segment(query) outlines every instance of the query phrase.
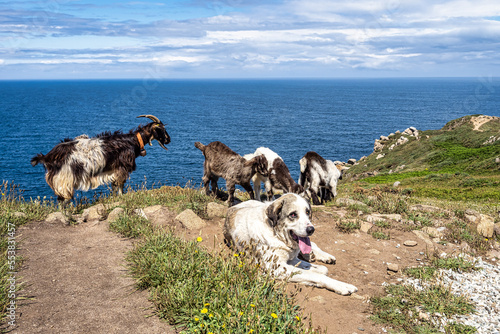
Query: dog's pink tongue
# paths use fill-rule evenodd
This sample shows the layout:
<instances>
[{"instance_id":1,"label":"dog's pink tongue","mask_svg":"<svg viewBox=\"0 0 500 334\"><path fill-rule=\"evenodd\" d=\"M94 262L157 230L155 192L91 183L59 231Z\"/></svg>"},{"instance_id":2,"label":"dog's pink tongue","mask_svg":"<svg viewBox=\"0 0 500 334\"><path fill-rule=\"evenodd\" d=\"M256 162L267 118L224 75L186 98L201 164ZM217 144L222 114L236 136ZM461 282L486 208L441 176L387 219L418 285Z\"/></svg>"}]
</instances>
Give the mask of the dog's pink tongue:
<instances>
[{"instance_id":1,"label":"dog's pink tongue","mask_svg":"<svg viewBox=\"0 0 500 334\"><path fill-rule=\"evenodd\" d=\"M302 253L303 254L309 254L311 251L311 246L309 237L298 237L298 241L300 250Z\"/></svg>"}]
</instances>

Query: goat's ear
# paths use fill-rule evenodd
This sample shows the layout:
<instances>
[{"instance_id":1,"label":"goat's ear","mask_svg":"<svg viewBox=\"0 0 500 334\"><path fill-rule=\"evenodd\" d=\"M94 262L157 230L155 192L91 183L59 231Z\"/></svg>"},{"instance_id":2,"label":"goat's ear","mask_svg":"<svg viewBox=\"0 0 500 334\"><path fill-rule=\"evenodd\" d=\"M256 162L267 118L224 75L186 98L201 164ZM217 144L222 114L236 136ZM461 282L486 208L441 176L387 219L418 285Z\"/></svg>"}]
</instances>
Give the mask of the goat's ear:
<instances>
[{"instance_id":1,"label":"goat's ear","mask_svg":"<svg viewBox=\"0 0 500 334\"><path fill-rule=\"evenodd\" d=\"M277 224L279 220L281 213L283 205L283 201L277 200L276 199L266 210L266 214L268 218L268 222L273 229Z\"/></svg>"}]
</instances>

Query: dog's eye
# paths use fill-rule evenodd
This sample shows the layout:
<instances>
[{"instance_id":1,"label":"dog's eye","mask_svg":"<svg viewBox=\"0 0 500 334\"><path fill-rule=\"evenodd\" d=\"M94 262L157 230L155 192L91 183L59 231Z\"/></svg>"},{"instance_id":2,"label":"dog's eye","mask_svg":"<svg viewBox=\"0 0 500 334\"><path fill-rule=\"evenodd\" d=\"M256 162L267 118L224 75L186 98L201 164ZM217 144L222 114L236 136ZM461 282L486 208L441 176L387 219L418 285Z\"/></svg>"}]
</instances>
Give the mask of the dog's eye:
<instances>
[{"instance_id":1,"label":"dog's eye","mask_svg":"<svg viewBox=\"0 0 500 334\"><path fill-rule=\"evenodd\" d=\"M310 215L310 210L306 210L306 214L309 215Z\"/></svg>"},{"instance_id":2,"label":"dog's eye","mask_svg":"<svg viewBox=\"0 0 500 334\"><path fill-rule=\"evenodd\" d=\"M293 212L289 214L289 216L292 220L293 219L297 218L297 213L295 212Z\"/></svg>"}]
</instances>

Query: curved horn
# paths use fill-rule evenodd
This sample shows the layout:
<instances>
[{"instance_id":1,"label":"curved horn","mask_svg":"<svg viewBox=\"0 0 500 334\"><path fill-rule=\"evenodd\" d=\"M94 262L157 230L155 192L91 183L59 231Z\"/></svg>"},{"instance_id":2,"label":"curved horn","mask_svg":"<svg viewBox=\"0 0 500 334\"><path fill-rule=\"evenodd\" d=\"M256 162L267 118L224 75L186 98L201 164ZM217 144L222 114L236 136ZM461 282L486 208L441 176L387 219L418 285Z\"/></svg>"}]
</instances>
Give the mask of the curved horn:
<instances>
[{"instance_id":1,"label":"curved horn","mask_svg":"<svg viewBox=\"0 0 500 334\"><path fill-rule=\"evenodd\" d=\"M164 149L168 151L168 149L159 141L158 140L158 144Z\"/></svg>"},{"instance_id":2,"label":"curved horn","mask_svg":"<svg viewBox=\"0 0 500 334\"><path fill-rule=\"evenodd\" d=\"M141 115L136 117L139 118L143 117L148 118L155 122L156 123L161 123L161 121L156 117L152 115Z\"/></svg>"}]
</instances>

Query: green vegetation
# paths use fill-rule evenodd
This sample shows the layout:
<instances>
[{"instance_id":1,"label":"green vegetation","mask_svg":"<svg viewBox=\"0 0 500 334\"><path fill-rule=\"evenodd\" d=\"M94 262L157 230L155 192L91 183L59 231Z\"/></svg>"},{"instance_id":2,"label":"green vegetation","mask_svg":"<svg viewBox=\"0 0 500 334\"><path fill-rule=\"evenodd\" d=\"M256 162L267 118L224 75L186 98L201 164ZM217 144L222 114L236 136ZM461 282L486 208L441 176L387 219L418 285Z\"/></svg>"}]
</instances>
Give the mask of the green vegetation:
<instances>
[{"instance_id":1,"label":"green vegetation","mask_svg":"<svg viewBox=\"0 0 500 334\"><path fill-rule=\"evenodd\" d=\"M359 229L361 227L360 226L359 222L355 221L341 219L336 225L337 229L344 233L351 233Z\"/></svg>"},{"instance_id":2,"label":"green vegetation","mask_svg":"<svg viewBox=\"0 0 500 334\"><path fill-rule=\"evenodd\" d=\"M418 140L413 137L405 144L396 146L391 150L388 148L404 135L400 134L391 137L380 152L375 152L349 170L349 174L358 178L366 172L375 170L379 172L376 176L366 177L355 182L361 186L376 185L391 185L396 181L401 181L401 187L411 190L411 195L415 197L451 200L471 200L495 203L500 202L500 180L499 165L495 159L500 157L500 140L491 141L491 138L500 138L500 121L493 120L481 126L481 131L473 130L473 125L470 121L473 116L467 116L450 122L441 130L420 131ZM384 154L384 158L376 159L379 153Z\"/></svg>"},{"instance_id":3,"label":"green vegetation","mask_svg":"<svg viewBox=\"0 0 500 334\"><path fill-rule=\"evenodd\" d=\"M398 330L402 330L406 333L439 333L439 326L437 321L431 321L435 313L443 314L447 316L469 314L474 311L474 307L465 296L457 296L451 293L449 289L442 285L434 284L422 290L419 290L410 285L388 285L385 290L387 296L370 298L374 309L373 320L380 323L389 324ZM455 325L448 325L447 333L454 333L450 330L463 330L462 326Z\"/></svg>"},{"instance_id":4,"label":"green vegetation","mask_svg":"<svg viewBox=\"0 0 500 334\"><path fill-rule=\"evenodd\" d=\"M475 264L463 259L463 257L452 257L444 258L434 257L431 261L431 266L426 266L411 268L405 268L404 273L409 276L426 281L434 279L436 274L439 269L450 269L454 271L467 272L478 270L481 268L476 267Z\"/></svg>"},{"instance_id":5,"label":"green vegetation","mask_svg":"<svg viewBox=\"0 0 500 334\"><path fill-rule=\"evenodd\" d=\"M183 240L175 236L173 232L154 228L149 221L137 216L125 214L110 224L110 229L128 237L139 238L136 247L129 254L127 258L130 264L130 269L140 288L149 290L159 316L165 319L171 324L180 328L182 333L316 333L304 319L299 307L295 304L294 297L287 294L285 282L273 279L267 275L263 275L258 265L249 261L245 254L228 252L226 248L214 253L206 250L201 244L204 240L200 237L194 240ZM128 213L133 208L127 208Z\"/></svg>"}]
</instances>

